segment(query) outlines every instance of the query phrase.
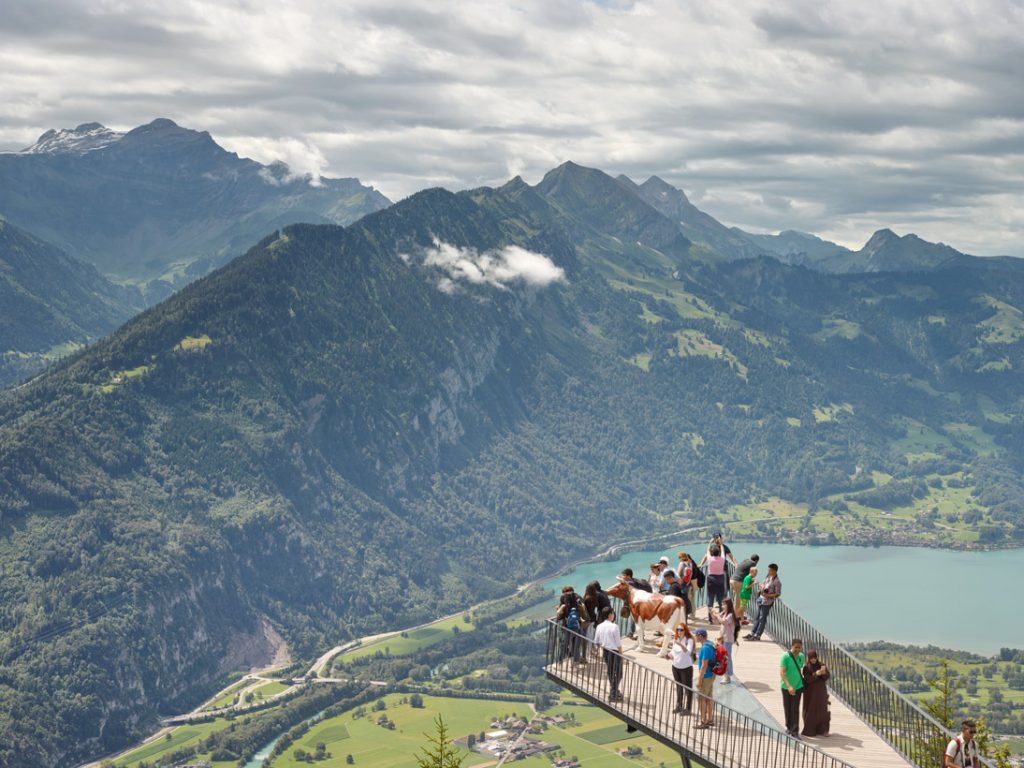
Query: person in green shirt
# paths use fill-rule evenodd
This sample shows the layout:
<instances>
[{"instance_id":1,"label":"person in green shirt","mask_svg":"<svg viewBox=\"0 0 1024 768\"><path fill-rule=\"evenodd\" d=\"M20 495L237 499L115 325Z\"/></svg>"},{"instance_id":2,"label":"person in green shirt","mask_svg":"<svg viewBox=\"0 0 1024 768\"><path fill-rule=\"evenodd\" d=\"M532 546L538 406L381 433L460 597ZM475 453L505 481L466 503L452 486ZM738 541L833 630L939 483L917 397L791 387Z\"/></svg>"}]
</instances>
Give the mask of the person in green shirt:
<instances>
[{"instance_id":1,"label":"person in green shirt","mask_svg":"<svg viewBox=\"0 0 1024 768\"><path fill-rule=\"evenodd\" d=\"M786 729L790 736L796 739L800 739L799 730L799 723L801 700L804 686L802 672L806 659L802 649L803 644L801 638L794 638L791 642L790 650L783 655L780 664L780 675L785 717L785 723Z\"/></svg>"},{"instance_id":2,"label":"person in green shirt","mask_svg":"<svg viewBox=\"0 0 1024 768\"><path fill-rule=\"evenodd\" d=\"M751 567L750 572L743 578L742 587L739 593L738 616L742 624L748 624L749 622L746 618L746 607L751 597L756 579L757 571L757 567Z\"/></svg>"}]
</instances>

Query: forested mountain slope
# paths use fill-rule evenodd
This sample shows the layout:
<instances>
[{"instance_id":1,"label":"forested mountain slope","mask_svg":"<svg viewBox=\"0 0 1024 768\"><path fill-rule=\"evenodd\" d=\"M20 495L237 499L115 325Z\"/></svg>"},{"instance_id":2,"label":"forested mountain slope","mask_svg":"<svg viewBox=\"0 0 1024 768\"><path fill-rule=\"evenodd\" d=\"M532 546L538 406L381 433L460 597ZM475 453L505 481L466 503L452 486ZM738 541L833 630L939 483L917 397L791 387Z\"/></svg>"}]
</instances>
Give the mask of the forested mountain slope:
<instances>
[{"instance_id":1,"label":"forested mountain slope","mask_svg":"<svg viewBox=\"0 0 1024 768\"><path fill-rule=\"evenodd\" d=\"M114 284L104 278L91 266L75 260L60 250L29 235L0 218L0 389L40 369L47 363L110 332L142 307L142 295L136 290Z\"/></svg>"},{"instance_id":2,"label":"forested mountain slope","mask_svg":"<svg viewBox=\"0 0 1024 768\"><path fill-rule=\"evenodd\" d=\"M1024 287L1004 263L917 275L825 275L763 257L720 264L697 253L676 227L626 186L599 172L569 164L532 188L521 181L459 194L430 189L347 227L296 225L270 235L250 252L142 314L111 336L0 399L0 659L0 763L62 765L116 748L153 725L156 715L194 703L217 674L238 661L241 638L257 644L265 620L301 655L355 632L408 623L511 588L521 580L614 541L679 524L673 513L695 516L764 493L825 506L831 494L868 492L873 471L886 472L911 489L937 467L975 483L1001 536L1020 536L1024 349ZM924 428L936 436L926 453L907 448Z\"/></svg>"}]
</instances>

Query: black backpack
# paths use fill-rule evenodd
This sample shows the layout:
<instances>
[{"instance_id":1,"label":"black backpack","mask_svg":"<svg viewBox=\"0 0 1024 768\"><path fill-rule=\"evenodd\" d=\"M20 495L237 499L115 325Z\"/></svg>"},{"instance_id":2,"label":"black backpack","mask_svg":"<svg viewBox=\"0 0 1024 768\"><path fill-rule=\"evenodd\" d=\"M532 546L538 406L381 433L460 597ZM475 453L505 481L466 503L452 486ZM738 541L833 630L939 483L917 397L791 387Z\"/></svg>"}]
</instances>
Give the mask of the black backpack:
<instances>
[{"instance_id":1,"label":"black backpack","mask_svg":"<svg viewBox=\"0 0 1024 768\"><path fill-rule=\"evenodd\" d=\"M692 566L692 578L700 589L704 588L706 581L704 570L696 566Z\"/></svg>"}]
</instances>

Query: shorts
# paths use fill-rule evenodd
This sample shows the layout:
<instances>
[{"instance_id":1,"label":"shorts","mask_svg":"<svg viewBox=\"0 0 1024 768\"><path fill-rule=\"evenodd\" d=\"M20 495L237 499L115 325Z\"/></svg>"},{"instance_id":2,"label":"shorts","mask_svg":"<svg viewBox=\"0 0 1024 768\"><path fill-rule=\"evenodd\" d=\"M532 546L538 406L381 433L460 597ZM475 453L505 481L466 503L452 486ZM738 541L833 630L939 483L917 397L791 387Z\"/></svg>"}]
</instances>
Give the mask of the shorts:
<instances>
[{"instance_id":1,"label":"shorts","mask_svg":"<svg viewBox=\"0 0 1024 768\"><path fill-rule=\"evenodd\" d=\"M700 679L699 688L700 693L706 696L711 696L713 690L714 678L713 676Z\"/></svg>"}]
</instances>

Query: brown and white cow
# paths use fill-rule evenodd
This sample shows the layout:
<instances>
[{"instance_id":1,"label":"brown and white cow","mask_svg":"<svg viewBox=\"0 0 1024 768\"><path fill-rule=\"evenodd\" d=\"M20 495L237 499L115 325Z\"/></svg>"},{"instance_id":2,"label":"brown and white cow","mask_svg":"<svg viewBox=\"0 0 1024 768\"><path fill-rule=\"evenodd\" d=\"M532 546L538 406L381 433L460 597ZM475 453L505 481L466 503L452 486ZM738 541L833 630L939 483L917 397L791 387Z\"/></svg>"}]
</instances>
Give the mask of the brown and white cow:
<instances>
[{"instance_id":1,"label":"brown and white cow","mask_svg":"<svg viewBox=\"0 0 1024 768\"><path fill-rule=\"evenodd\" d=\"M675 628L682 620L684 609L683 600L679 597L647 592L634 588L619 576L619 582L608 589L607 595L622 599L628 606L636 626L638 649L642 650L645 640L645 631L648 625L655 631L659 629L663 635L660 648L659 657L666 657L669 652Z\"/></svg>"}]
</instances>

